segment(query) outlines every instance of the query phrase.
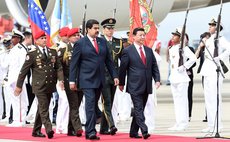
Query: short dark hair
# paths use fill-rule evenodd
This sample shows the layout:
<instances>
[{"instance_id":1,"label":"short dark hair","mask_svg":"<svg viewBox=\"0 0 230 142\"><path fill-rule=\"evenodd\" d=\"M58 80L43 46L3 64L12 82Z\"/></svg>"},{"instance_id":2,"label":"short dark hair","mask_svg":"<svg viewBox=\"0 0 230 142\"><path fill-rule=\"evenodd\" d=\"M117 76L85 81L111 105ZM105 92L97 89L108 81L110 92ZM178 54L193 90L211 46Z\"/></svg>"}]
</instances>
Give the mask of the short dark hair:
<instances>
[{"instance_id":1,"label":"short dark hair","mask_svg":"<svg viewBox=\"0 0 230 142\"><path fill-rule=\"evenodd\" d=\"M133 31L133 35L136 35L138 31L142 31L145 32L145 30L143 28L139 27L135 28Z\"/></svg>"},{"instance_id":2,"label":"short dark hair","mask_svg":"<svg viewBox=\"0 0 230 142\"><path fill-rule=\"evenodd\" d=\"M26 37L32 36L32 33L30 32L26 31L22 34Z\"/></svg>"},{"instance_id":3,"label":"short dark hair","mask_svg":"<svg viewBox=\"0 0 230 142\"><path fill-rule=\"evenodd\" d=\"M89 19L86 24L86 29L89 29L87 28L91 29L92 28L94 24L99 24L99 22L97 20L93 19Z\"/></svg>"}]
</instances>

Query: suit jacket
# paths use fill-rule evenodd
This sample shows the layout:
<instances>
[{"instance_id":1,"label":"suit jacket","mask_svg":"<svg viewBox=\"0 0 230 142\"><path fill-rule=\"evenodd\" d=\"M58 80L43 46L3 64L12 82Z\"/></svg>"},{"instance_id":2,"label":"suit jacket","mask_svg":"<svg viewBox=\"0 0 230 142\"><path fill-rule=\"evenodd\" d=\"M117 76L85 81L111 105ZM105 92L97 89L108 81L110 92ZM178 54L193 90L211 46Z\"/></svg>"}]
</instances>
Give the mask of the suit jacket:
<instances>
[{"instance_id":1,"label":"suit jacket","mask_svg":"<svg viewBox=\"0 0 230 142\"><path fill-rule=\"evenodd\" d=\"M104 85L105 83L105 64L112 78L117 78L118 76L116 71L110 54L107 45L106 41L103 39L98 37L96 38L99 50L99 53L97 53L89 38L86 36L79 40L75 43L71 61L70 66L70 70L69 81L72 82L76 82L79 86L79 88L99 88L101 84Z\"/></svg>"},{"instance_id":2,"label":"suit jacket","mask_svg":"<svg viewBox=\"0 0 230 142\"><path fill-rule=\"evenodd\" d=\"M119 73L119 77L120 85L125 85L125 77L127 72L127 87L126 91L130 93L131 94L143 94L147 91L148 95L152 93L152 79L154 79L156 83L160 81L160 75L155 57L152 51L152 49L145 46L144 47L145 52L146 56L146 65L144 65L139 54L134 45L131 45L125 48L124 47L121 58L121 63Z\"/></svg>"},{"instance_id":3,"label":"suit jacket","mask_svg":"<svg viewBox=\"0 0 230 142\"><path fill-rule=\"evenodd\" d=\"M17 87L22 88L22 85L25 78L31 67L32 71L32 87L33 93L37 94L40 93L51 93L55 91L56 90L57 76L59 80L63 80L63 76L62 67L60 62L57 56L57 54L56 50L47 48L47 59L45 59L43 54L37 46L36 48L32 50L27 54L25 62L22 67L17 81Z\"/></svg>"}]
</instances>

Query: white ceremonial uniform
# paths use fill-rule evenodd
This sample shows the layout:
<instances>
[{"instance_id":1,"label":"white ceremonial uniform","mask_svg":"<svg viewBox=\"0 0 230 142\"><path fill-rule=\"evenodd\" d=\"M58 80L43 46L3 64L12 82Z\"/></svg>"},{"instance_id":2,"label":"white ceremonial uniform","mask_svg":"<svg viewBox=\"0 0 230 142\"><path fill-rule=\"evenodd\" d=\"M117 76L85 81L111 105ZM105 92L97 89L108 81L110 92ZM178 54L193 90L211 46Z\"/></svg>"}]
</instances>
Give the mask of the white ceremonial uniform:
<instances>
[{"instance_id":1,"label":"white ceremonial uniform","mask_svg":"<svg viewBox=\"0 0 230 142\"><path fill-rule=\"evenodd\" d=\"M4 105L3 107L4 102L3 97L3 91L4 93L3 88L4 79L7 73L7 71L6 67L2 66L3 63L4 65L3 61L4 63L4 59L7 53L6 52L8 51L4 50L6 49L0 48L0 119L1 121L4 110Z\"/></svg>"},{"instance_id":2,"label":"white ceremonial uniform","mask_svg":"<svg viewBox=\"0 0 230 142\"><path fill-rule=\"evenodd\" d=\"M10 54L9 69L8 77L9 89L12 101L13 115L13 123L9 126L21 126L25 123L26 115L28 108L28 100L26 87L25 82L26 84L27 79L25 79L22 89L22 91L19 96L15 96L14 93L15 87L16 89L16 84L18 77L19 74L23 64L24 64L26 56L28 50L26 46L24 44L24 46L19 43L18 44L14 46L11 50Z\"/></svg>"},{"instance_id":3,"label":"white ceremonial uniform","mask_svg":"<svg viewBox=\"0 0 230 142\"><path fill-rule=\"evenodd\" d=\"M9 88L8 81L4 79L8 79L7 74L9 67L9 61L10 57L9 56L10 50L5 51L7 52L2 52L0 56L0 67L2 72L1 75L2 76L4 81L5 82L1 82L3 86L3 90L1 91L4 91L5 102L5 106L6 116L3 120L0 121L2 122L8 122L9 120L10 114L10 110L12 102L10 97L9 90L8 92Z\"/></svg>"},{"instance_id":4,"label":"white ceremonial uniform","mask_svg":"<svg viewBox=\"0 0 230 142\"><path fill-rule=\"evenodd\" d=\"M207 114L208 124L208 128L207 128L201 131L206 132L214 131L213 130L216 122L217 100L217 73L216 71L217 67L213 61L212 60L207 50L208 49L212 55L213 57L215 47L214 44L214 39L216 35L214 34L206 41L205 46L206 44L205 53L205 58L200 74L205 77L204 78L204 91L205 103ZM230 51L230 44L224 37L220 37L219 39L218 58L223 61L224 60L229 57ZM223 78L221 74L219 76L219 128L222 130L223 126L221 122L221 111L222 101L221 92L223 80ZM222 69L221 67L221 72L223 72Z\"/></svg>"},{"instance_id":5,"label":"white ceremonial uniform","mask_svg":"<svg viewBox=\"0 0 230 142\"><path fill-rule=\"evenodd\" d=\"M178 69L180 68L178 67L179 61L179 49L180 45L178 44L173 46L169 49L169 53L171 64L170 69L171 67L171 73L169 79L170 79L172 95L173 95L174 105L175 109L176 123L173 127L169 128L169 130L178 130L178 131L186 129L188 126L189 119L188 116L188 97L187 92L188 88L188 84L190 80L190 79L186 71L186 69L188 69L194 64L196 60L196 56L195 55L187 46L183 48L183 62L184 62L183 66L185 67L184 69L179 71Z\"/></svg>"}]
</instances>

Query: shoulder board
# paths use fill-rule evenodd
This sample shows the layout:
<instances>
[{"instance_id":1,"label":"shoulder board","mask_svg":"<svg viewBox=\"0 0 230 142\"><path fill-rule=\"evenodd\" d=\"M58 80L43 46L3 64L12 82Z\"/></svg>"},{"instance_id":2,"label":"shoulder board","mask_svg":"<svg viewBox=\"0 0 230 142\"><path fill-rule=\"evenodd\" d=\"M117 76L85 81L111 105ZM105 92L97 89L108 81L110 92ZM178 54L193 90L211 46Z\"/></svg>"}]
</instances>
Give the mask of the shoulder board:
<instances>
[{"instance_id":1,"label":"shoulder board","mask_svg":"<svg viewBox=\"0 0 230 142\"><path fill-rule=\"evenodd\" d=\"M23 47L19 45L17 47L20 49Z\"/></svg>"},{"instance_id":2,"label":"shoulder board","mask_svg":"<svg viewBox=\"0 0 230 142\"><path fill-rule=\"evenodd\" d=\"M32 48L28 51L31 52L32 52L36 50L36 48Z\"/></svg>"}]
</instances>

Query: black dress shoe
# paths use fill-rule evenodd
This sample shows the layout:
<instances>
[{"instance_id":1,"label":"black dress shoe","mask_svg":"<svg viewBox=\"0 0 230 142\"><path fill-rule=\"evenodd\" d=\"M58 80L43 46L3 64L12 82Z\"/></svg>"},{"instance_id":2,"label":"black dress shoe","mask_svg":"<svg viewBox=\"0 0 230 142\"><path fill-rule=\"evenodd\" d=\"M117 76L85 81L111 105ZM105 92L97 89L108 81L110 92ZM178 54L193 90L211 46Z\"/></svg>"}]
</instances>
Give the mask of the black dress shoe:
<instances>
[{"instance_id":1,"label":"black dress shoe","mask_svg":"<svg viewBox=\"0 0 230 142\"><path fill-rule=\"evenodd\" d=\"M54 131L52 130L47 133L49 139L53 138Z\"/></svg>"},{"instance_id":2,"label":"black dress shoe","mask_svg":"<svg viewBox=\"0 0 230 142\"><path fill-rule=\"evenodd\" d=\"M71 130L68 130L67 136L76 136L76 135L75 131Z\"/></svg>"},{"instance_id":3,"label":"black dress shoe","mask_svg":"<svg viewBox=\"0 0 230 142\"><path fill-rule=\"evenodd\" d=\"M99 133L103 135L109 135L112 134L108 131L100 131Z\"/></svg>"},{"instance_id":4,"label":"black dress shoe","mask_svg":"<svg viewBox=\"0 0 230 142\"><path fill-rule=\"evenodd\" d=\"M144 133L143 136L144 139L148 139L150 136L150 134L146 133Z\"/></svg>"},{"instance_id":5,"label":"black dress shoe","mask_svg":"<svg viewBox=\"0 0 230 142\"><path fill-rule=\"evenodd\" d=\"M114 126L110 128L110 133L111 135L115 135L118 130L115 126Z\"/></svg>"},{"instance_id":6,"label":"black dress shoe","mask_svg":"<svg viewBox=\"0 0 230 142\"><path fill-rule=\"evenodd\" d=\"M81 129L79 130L77 130L76 135L77 137L81 137L82 136L83 130Z\"/></svg>"},{"instance_id":7,"label":"black dress shoe","mask_svg":"<svg viewBox=\"0 0 230 142\"><path fill-rule=\"evenodd\" d=\"M46 137L44 134L39 131L37 132L32 132L32 136L35 137Z\"/></svg>"},{"instance_id":8,"label":"black dress shoe","mask_svg":"<svg viewBox=\"0 0 230 142\"><path fill-rule=\"evenodd\" d=\"M142 138L142 136L136 135L130 135L130 138L138 138L136 139Z\"/></svg>"},{"instance_id":9,"label":"black dress shoe","mask_svg":"<svg viewBox=\"0 0 230 142\"><path fill-rule=\"evenodd\" d=\"M100 137L99 137L94 134L93 134L89 136L86 136L86 139L93 140L100 140Z\"/></svg>"}]
</instances>

